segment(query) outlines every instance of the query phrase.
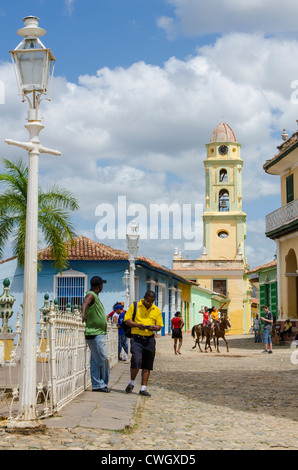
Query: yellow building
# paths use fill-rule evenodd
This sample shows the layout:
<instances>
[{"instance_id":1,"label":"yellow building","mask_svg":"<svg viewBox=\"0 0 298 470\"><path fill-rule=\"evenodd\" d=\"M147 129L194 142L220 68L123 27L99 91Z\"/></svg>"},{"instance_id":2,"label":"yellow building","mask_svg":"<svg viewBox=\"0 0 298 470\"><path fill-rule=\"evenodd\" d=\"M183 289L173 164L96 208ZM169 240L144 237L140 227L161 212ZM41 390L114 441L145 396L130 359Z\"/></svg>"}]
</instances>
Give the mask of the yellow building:
<instances>
[{"instance_id":1,"label":"yellow building","mask_svg":"<svg viewBox=\"0 0 298 470\"><path fill-rule=\"evenodd\" d=\"M242 210L242 170L243 162L240 156L240 149L241 145L237 140L233 131L226 123L220 123L213 132L210 142L206 144L207 156L204 161L206 182L205 209L203 214L204 236L204 251L200 258L193 260L185 260L178 254L174 254L173 265L173 270L188 279L194 280L204 287L225 296L226 300L221 310L228 313L232 326L229 334L239 334L248 333L251 323L251 289L247 274L248 268L245 257L244 246L246 235L246 215Z\"/></svg>"},{"instance_id":2,"label":"yellow building","mask_svg":"<svg viewBox=\"0 0 298 470\"><path fill-rule=\"evenodd\" d=\"M277 254L277 275L278 297L278 320L284 320L288 318L298 320L298 266L297 262L298 252L298 132L295 132L290 138L285 134L283 134L284 141L278 148L278 154L264 164L264 170L271 175L276 175L280 177L281 191L281 207L266 216L266 236L276 242Z\"/></svg>"}]
</instances>

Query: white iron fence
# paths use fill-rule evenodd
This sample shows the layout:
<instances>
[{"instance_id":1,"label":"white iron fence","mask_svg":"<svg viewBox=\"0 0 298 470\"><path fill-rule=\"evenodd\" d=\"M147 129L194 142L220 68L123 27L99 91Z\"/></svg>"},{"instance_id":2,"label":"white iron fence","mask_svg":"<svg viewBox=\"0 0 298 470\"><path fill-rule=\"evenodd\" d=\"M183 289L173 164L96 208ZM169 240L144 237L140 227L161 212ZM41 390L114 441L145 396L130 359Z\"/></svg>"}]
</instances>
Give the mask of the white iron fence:
<instances>
[{"instance_id":1,"label":"white iron fence","mask_svg":"<svg viewBox=\"0 0 298 470\"><path fill-rule=\"evenodd\" d=\"M81 314L77 308L72 312L67 308L65 313L60 311L49 301L49 309L41 309L41 313L37 343L37 365L36 406L38 418L48 417L55 414L91 385L90 374L90 351L85 340L85 325L81 319ZM17 415L19 392L19 381L21 361L21 328L19 316L17 314L17 324L13 327L3 326L0 336L0 419L5 416L9 419L18 419ZM118 362L118 331L116 326L109 324L107 335L107 349L111 368Z\"/></svg>"}]
</instances>

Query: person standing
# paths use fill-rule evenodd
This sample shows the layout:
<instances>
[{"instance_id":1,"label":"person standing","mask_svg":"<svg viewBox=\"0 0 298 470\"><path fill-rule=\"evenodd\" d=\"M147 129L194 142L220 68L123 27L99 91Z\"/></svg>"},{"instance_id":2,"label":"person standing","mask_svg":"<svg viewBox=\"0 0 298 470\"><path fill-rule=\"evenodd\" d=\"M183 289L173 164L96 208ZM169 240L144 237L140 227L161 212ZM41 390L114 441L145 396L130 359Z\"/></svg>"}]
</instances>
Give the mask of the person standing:
<instances>
[{"instance_id":1,"label":"person standing","mask_svg":"<svg viewBox=\"0 0 298 470\"><path fill-rule=\"evenodd\" d=\"M268 306L265 305L262 307L265 313L265 315L260 319L265 322L264 327L263 335L264 351L262 352L272 354L272 343L271 334L273 322L273 315L269 310Z\"/></svg>"},{"instance_id":2,"label":"person standing","mask_svg":"<svg viewBox=\"0 0 298 470\"><path fill-rule=\"evenodd\" d=\"M147 386L151 370L153 370L153 366L156 348L155 332L158 332L163 326L163 321L161 311L154 303L156 295L154 291L149 290L145 293L144 298L137 303L137 308L134 321L132 321L134 310L134 304L130 306L125 315L124 320L131 329L131 339L130 343L131 361L130 371L131 375L131 379L125 390L126 393L131 393L135 384L135 380L140 369L142 370L142 377L140 395L151 396L147 390Z\"/></svg>"},{"instance_id":3,"label":"person standing","mask_svg":"<svg viewBox=\"0 0 298 470\"><path fill-rule=\"evenodd\" d=\"M259 318L258 314L256 314L256 316L254 320L253 321L253 329L255 337L255 343L260 343L260 338L261 320Z\"/></svg>"},{"instance_id":4,"label":"person standing","mask_svg":"<svg viewBox=\"0 0 298 470\"><path fill-rule=\"evenodd\" d=\"M118 321L117 325L118 329L118 360L121 361L121 354L122 348L124 351L123 359L125 362L128 358L128 342L123 330L122 326L121 326L125 316L126 311L125 313L121 304L119 304L115 306L115 310L118 315Z\"/></svg>"},{"instance_id":5,"label":"person standing","mask_svg":"<svg viewBox=\"0 0 298 470\"><path fill-rule=\"evenodd\" d=\"M107 282L99 276L95 276L91 278L90 285L90 289L86 294L85 298L82 305L82 320L86 322L85 333L86 340L91 352L90 365L90 370L92 387L92 391L99 392L110 392L108 385L110 374L110 367L108 358L106 345L107 323L107 319L105 310L99 298L99 295L103 288L103 284Z\"/></svg>"},{"instance_id":6,"label":"person standing","mask_svg":"<svg viewBox=\"0 0 298 470\"><path fill-rule=\"evenodd\" d=\"M174 351L177 356L177 354L181 355L181 352L180 352L182 345L183 340L182 329L184 325L184 321L182 320L180 311L177 311L171 321L172 338L174 339ZM177 350L177 343L179 339L179 345Z\"/></svg>"}]
</instances>

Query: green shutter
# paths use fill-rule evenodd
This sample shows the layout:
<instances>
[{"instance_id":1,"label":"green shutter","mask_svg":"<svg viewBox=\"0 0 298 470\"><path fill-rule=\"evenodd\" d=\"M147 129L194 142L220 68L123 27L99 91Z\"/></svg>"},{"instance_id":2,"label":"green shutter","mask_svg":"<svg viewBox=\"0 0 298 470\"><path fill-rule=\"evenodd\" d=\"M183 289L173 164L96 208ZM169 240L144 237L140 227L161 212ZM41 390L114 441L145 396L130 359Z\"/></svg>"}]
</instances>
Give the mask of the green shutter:
<instances>
[{"instance_id":1,"label":"green shutter","mask_svg":"<svg viewBox=\"0 0 298 470\"><path fill-rule=\"evenodd\" d=\"M260 313L261 315L263 311L262 308L263 305L266 305L266 286L267 285L264 284L260 285Z\"/></svg>"},{"instance_id":2,"label":"green shutter","mask_svg":"<svg viewBox=\"0 0 298 470\"><path fill-rule=\"evenodd\" d=\"M270 285L270 309L273 315L277 318L278 316L278 311L277 292L277 282L272 282Z\"/></svg>"},{"instance_id":3,"label":"green shutter","mask_svg":"<svg viewBox=\"0 0 298 470\"><path fill-rule=\"evenodd\" d=\"M287 203L288 203L294 200L294 186L293 173L286 178L286 187Z\"/></svg>"}]
</instances>

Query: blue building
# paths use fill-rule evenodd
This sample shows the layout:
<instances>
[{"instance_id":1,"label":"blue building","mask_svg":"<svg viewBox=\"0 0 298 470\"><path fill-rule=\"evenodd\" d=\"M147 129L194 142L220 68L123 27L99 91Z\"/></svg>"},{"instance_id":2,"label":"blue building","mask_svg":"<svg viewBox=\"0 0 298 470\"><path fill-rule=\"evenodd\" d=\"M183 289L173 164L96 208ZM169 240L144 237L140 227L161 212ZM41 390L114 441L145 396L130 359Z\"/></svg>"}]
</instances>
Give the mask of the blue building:
<instances>
[{"instance_id":1,"label":"blue building","mask_svg":"<svg viewBox=\"0 0 298 470\"><path fill-rule=\"evenodd\" d=\"M102 302L107 313L111 312L115 302L123 301L127 309L126 288L122 279L125 272L129 267L128 253L91 240L83 236L74 239L74 244L67 243L69 265L67 269L60 274L55 268L49 247L39 251L39 258L42 262L42 269L38 274L38 294L37 303L38 307L37 322L39 318L39 309L44 305L44 295L48 293L51 301L57 299L60 310L65 310L68 303L72 306L76 305L81 306L85 295L90 286L90 279L95 275L99 275L107 281L100 296ZM182 291L179 287L179 283L190 285L190 281L161 266L149 258L139 256L135 262L135 293L137 299L143 298L144 293L149 289L154 290L156 294L156 304L163 313L164 321L164 327L162 334L170 333L170 320L176 311L180 309L183 302ZM0 263L0 284L6 277L11 280L10 291L16 299L14 306L14 316L17 311L22 312L24 270L18 266L16 258L11 258ZM14 325L14 317L11 317L9 324Z\"/></svg>"}]
</instances>

